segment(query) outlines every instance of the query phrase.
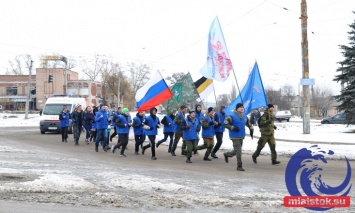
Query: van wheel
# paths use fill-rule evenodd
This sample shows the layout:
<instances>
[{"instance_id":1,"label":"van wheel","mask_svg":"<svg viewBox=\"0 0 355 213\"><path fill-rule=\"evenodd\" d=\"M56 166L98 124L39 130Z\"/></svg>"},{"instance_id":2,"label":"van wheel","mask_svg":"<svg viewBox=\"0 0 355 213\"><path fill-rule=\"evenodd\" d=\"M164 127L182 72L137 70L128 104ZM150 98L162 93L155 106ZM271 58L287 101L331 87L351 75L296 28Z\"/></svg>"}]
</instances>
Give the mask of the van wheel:
<instances>
[{"instance_id":1,"label":"van wheel","mask_svg":"<svg viewBox=\"0 0 355 213\"><path fill-rule=\"evenodd\" d=\"M279 122L282 122L282 119L278 119Z\"/></svg>"},{"instance_id":2,"label":"van wheel","mask_svg":"<svg viewBox=\"0 0 355 213\"><path fill-rule=\"evenodd\" d=\"M45 131L41 131L43 130L39 131L42 133L40 134L45 134Z\"/></svg>"},{"instance_id":3,"label":"van wheel","mask_svg":"<svg viewBox=\"0 0 355 213\"><path fill-rule=\"evenodd\" d=\"M287 122L291 121L289 120L291 119L287 119Z\"/></svg>"}]
</instances>

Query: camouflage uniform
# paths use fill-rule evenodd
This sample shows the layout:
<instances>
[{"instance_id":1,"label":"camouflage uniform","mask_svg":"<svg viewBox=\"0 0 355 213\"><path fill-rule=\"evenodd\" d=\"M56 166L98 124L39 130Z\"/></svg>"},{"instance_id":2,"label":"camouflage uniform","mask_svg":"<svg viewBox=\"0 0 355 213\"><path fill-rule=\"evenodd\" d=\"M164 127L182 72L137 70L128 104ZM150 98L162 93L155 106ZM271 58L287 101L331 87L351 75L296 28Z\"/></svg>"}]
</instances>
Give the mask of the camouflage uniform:
<instances>
[{"instance_id":1,"label":"camouflage uniform","mask_svg":"<svg viewBox=\"0 0 355 213\"><path fill-rule=\"evenodd\" d=\"M245 116L246 118L245 126L243 124L244 129L243 127L241 130L240 128L238 132L241 132L241 136L239 137L234 137L230 135L230 139L232 140L233 144L233 150L225 153L224 154L225 157L231 157L236 156L237 160L237 166L241 168L242 166L242 160L241 158L242 154L242 150L243 140L245 136L245 127L246 126L251 130L249 131L253 131L253 127L250 122L249 118ZM231 124L233 124L233 121L232 116L227 116L227 117L224 122L224 126L231 131L235 131L235 127ZM241 120L236 122L242 122L242 120L244 112L238 112L235 110L234 109L233 113L237 114L237 115L240 119Z\"/></svg>"},{"instance_id":2,"label":"camouflage uniform","mask_svg":"<svg viewBox=\"0 0 355 213\"><path fill-rule=\"evenodd\" d=\"M266 109L265 109L264 113L261 117L261 126L263 127L260 127L261 136L258 141L258 145L256 150L253 155L253 159L259 156L261 151L264 147L266 143L268 143L271 151L271 159L272 161L276 161L277 157L275 140L274 133L274 129L276 129L276 125L275 127L274 122L275 117L274 114L269 112L268 108Z\"/></svg>"}]
</instances>

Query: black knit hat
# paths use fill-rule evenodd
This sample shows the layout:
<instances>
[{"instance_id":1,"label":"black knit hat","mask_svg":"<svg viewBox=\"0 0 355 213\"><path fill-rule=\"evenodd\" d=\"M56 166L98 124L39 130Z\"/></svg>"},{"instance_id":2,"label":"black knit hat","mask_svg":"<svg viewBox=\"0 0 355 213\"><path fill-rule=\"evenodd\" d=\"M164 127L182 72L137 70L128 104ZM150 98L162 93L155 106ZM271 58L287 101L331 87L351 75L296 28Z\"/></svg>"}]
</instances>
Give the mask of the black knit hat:
<instances>
[{"instance_id":1,"label":"black knit hat","mask_svg":"<svg viewBox=\"0 0 355 213\"><path fill-rule=\"evenodd\" d=\"M268 108L274 108L274 105L272 104L268 104Z\"/></svg>"},{"instance_id":2,"label":"black knit hat","mask_svg":"<svg viewBox=\"0 0 355 213\"><path fill-rule=\"evenodd\" d=\"M238 103L236 106L236 109L240 108L238 107L243 107L243 104L242 103Z\"/></svg>"},{"instance_id":3,"label":"black knit hat","mask_svg":"<svg viewBox=\"0 0 355 213\"><path fill-rule=\"evenodd\" d=\"M214 108L213 107L209 107L208 109L208 113L211 113L209 112L214 111Z\"/></svg>"}]
</instances>

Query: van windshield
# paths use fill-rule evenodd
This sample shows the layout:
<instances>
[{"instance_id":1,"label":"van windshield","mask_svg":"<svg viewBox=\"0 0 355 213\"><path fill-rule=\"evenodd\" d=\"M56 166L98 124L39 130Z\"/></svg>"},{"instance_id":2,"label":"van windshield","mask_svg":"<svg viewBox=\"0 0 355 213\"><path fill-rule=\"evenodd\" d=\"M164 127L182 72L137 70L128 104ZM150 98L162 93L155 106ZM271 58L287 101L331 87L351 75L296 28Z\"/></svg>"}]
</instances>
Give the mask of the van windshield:
<instances>
[{"instance_id":1,"label":"van windshield","mask_svg":"<svg viewBox=\"0 0 355 213\"><path fill-rule=\"evenodd\" d=\"M46 104L44 108L42 113L45 115L58 115L63 109L63 104ZM72 105L70 104L65 105L67 106L68 111L70 111L72 107Z\"/></svg>"}]
</instances>

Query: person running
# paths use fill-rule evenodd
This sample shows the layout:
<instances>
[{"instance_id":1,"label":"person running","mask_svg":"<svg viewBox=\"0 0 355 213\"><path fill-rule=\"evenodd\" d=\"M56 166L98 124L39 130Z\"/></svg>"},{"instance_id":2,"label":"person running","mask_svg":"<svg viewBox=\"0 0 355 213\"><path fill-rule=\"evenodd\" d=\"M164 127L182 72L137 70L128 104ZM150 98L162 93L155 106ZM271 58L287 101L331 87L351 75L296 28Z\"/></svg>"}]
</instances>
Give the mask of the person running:
<instances>
[{"instance_id":1,"label":"person running","mask_svg":"<svg viewBox=\"0 0 355 213\"><path fill-rule=\"evenodd\" d=\"M95 119L95 116L93 112L92 113L92 109L91 106L87 106L85 110L83 118L84 120L84 127L86 131L86 136L85 141L88 145L89 144L90 134L91 128L92 130L92 125Z\"/></svg>"},{"instance_id":2,"label":"person running","mask_svg":"<svg viewBox=\"0 0 355 213\"><path fill-rule=\"evenodd\" d=\"M152 160L156 160L157 159L155 155L155 142L156 136L158 133L157 128L158 130L160 122L158 117L156 115L157 111L158 110L154 107L150 109L150 114L148 117L147 115L144 121L143 120L144 125L149 126L146 128L145 129L145 134L147 135L150 142L150 143L142 147L142 155L144 155L146 149L150 147L151 149L151 158Z\"/></svg>"},{"instance_id":3,"label":"person running","mask_svg":"<svg viewBox=\"0 0 355 213\"><path fill-rule=\"evenodd\" d=\"M104 104L100 104L100 109L97 113L95 117L97 132L95 143L95 151L98 152L98 148L101 138L103 138L103 144L102 142L103 149L106 153L107 151L107 141L108 139L107 128L109 124L109 116L107 112L107 109Z\"/></svg>"},{"instance_id":4,"label":"person running","mask_svg":"<svg viewBox=\"0 0 355 213\"><path fill-rule=\"evenodd\" d=\"M251 124L249 119L244 112L244 108L243 104L239 103L238 102L235 109L231 115L227 117L224 123L225 127L230 130L229 131L229 136L233 143L233 147L234 147L233 151L228 152L224 153L224 155L226 163L228 163L228 158L231 157L236 156L237 160L237 170L240 171L245 171L245 170L242 166L242 150L243 140L245 137L245 126L249 127L251 137L253 137L253 127Z\"/></svg>"},{"instance_id":5,"label":"person running","mask_svg":"<svg viewBox=\"0 0 355 213\"><path fill-rule=\"evenodd\" d=\"M272 165L276 165L282 163L279 161L277 161L276 145L275 141L274 132L277 128L274 124L275 115L273 113L274 107L272 104L268 104L268 107L264 110L264 114L261 117L261 129L260 127L261 136L258 141L258 145L256 151L252 154L252 159L255 164L257 163L257 158L260 154L261 151L264 147L267 142L269 146L271 153L271 157Z\"/></svg>"},{"instance_id":6,"label":"person running","mask_svg":"<svg viewBox=\"0 0 355 213\"><path fill-rule=\"evenodd\" d=\"M71 116L68 110L66 105L63 105L63 109L61 113L59 115L60 124L61 130L62 142L67 142L68 137L68 133L69 119L71 119Z\"/></svg>"},{"instance_id":7,"label":"person running","mask_svg":"<svg viewBox=\"0 0 355 213\"><path fill-rule=\"evenodd\" d=\"M219 127L215 128L215 134L217 141L217 142L213 149L211 153L211 157L214 158L218 158L216 155L217 152L220 148L222 144L223 140L223 135L225 130L224 121L226 116L225 113L225 106L221 106L220 111L216 113L215 112L214 118L215 116L215 121L218 122L218 126Z\"/></svg>"},{"instance_id":8,"label":"person running","mask_svg":"<svg viewBox=\"0 0 355 213\"><path fill-rule=\"evenodd\" d=\"M114 131L111 135L110 138L110 142L112 142L112 140L117 134L116 125L116 121L119 115L123 113L122 112L121 107L119 107L118 106L117 111L113 112L112 115L112 117L113 115L111 124L113 127Z\"/></svg>"},{"instance_id":9,"label":"person running","mask_svg":"<svg viewBox=\"0 0 355 213\"><path fill-rule=\"evenodd\" d=\"M214 141L215 129L218 125L218 124L214 119L214 114L215 112L213 107L209 107L208 110L208 112L204 117L202 121L202 136L204 143L204 144L197 147L197 150L200 150L207 149L204 157L203 160L207 161L211 161L211 159L209 157L210 154L214 145Z\"/></svg>"},{"instance_id":10,"label":"person running","mask_svg":"<svg viewBox=\"0 0 355 213\"><path fill-rule=\"evenodd\" d=\"M193 150L195 155L196 154L197 154L197 147L199 143L200 137L200 133L202 122L202 118L203 120L204 114L202 112L202 108L200 104L196 104L195 107L195 115L197 122L198 120L197 134L197 138L195 142L196 144L196 149L194 150Z\"/></svg>"},{"instance_id":11,"label":"person running","mask_svg":"<svg viewBox=\"0 0 355 213\"><path fill-rule=\"evenodd\" d=\"M93 141L95 142L96 140L97 130L96 126L95 117L98 111L98 107L96 106L93 107L94 120L92 124L92 128L90 132L90 142Z\"/></svg>"},{"instance_id":12,"label":"person running","mask_svg":"<svg viewBox=\"0 0 355 213\"><path fill-rule=\"evenodd\" d=\"M126 157L126 155L124 153L125 149L128 144L128 139L130 127L132 126L132 122L130 114L128 108L123 108L122 110L122 114L120 114L116 120L116 125L117 131L119 138L119 144L115 145L112 151L113 153L114 151L116 146L122 146L121 151L119 156L122 157Z\"/></svg>"},{"instance_id":13,"label":"person running","mask_svg":"<svg viewBox=\"0 0 355 213\"><path fill-rule=\"evenodd\" d=\"M133 119L132 125L133 127L135 142L135 154L138 155L139 155L139 146L141 146L145 140L145 135L143 127L143 122L145 118L145 112L143 111L139 111Z\"/></svg>"},{"instance_id":14,"label":"person running","mask_svg":"<svg viewBox=\"0 0 355 213\"><path fill-rule=\"evenodd\" d=\"M173 112L171 112L170 115L165 115L161 122L164 126L163 132L164 134L164 138L158 141L156 145L157 149L158 148L160 144L168 140L166 139L169 137L170 137L170 141L168 147L168 154L169 152L170 154L173 143L174 131L174 125L175 113Z\"/></svg>"},{"instance_id":15,"label":"person running","mask_svg":"<svg viewBox=\"0 0 355 213\"><path fill-rule=\"evenodd\" d=\"M79 103L76 107L76 109L73 113L72 117L72 121L75 134L74 133L75 139L74 137L75 143L76 147L77 146L79 145L79 141L82 130L83 124L83 122L84 124L82 107Z\"/></svg>"},{"instance_id":16,"label":"person running","mask_svg":"<svg viewBox=\"0 0 355 213\"><path fill-rule=\"evenodd\" d=\"M172 149L171 150L171 154L172 156L176 156L175 151L179 142L179 141L182 136L182 131L180 128L181 123L184 119L185 121L185 116L187 109L188 108L184 105L182 105L181 107L180 105L180 110L176 115L174 121L175 125L174 126L174 133L175 137L173 143ZM182 155L183 153L183 149L182 150ZM181 147L183 148L183 146Z\"/></svg>"},{"instance_id":17,"label":"person running","mask_svg":"<svg viewBox=\"0 0 355 213\"><path fill-rule=\"evenodd\" d=\"M181 128L183 132L183 140L185 141L187 149L186 157L187 157L186 163L192 163L191 161L192 153L194 152L192 151L197 149L196 147L196 143L195 141L197 137L197 130L199 122L198 121L195 117L195 111L191 110L190 112L189 110L189 115L187 117L181 124Z\"/></svg>"}]
</instances>

